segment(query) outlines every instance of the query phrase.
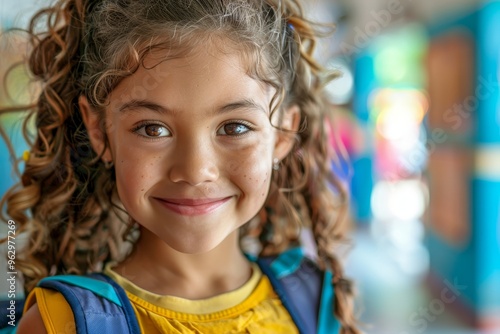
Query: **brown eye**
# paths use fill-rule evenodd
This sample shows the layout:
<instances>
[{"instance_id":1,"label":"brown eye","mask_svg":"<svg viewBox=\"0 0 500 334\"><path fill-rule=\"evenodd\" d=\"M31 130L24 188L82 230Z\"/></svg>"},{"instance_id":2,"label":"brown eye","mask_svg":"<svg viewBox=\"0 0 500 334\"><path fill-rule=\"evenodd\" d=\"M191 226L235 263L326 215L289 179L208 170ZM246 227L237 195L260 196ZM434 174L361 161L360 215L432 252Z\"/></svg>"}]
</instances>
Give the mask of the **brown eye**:
<instances>
[{"instance_id":1,"label":"brown eye","mask_svg":"<svg viewBox=\"0 0 500 334\"><path fill-rule=\"evenodd\" d=\"M157 137L161 136L164 131L164 129L162 126L156 125L149 125L145 126L145 131L148 136Z\"/></svg>"},{"instance_id":2,"label":"brown eye","mask_svg":"<svg viewBox=\"0 0 500 334\"><path fill-rule=\"evenodd\" d=\"M240 123L227 123L221 127L217 133L217 134L222 135L235 136L242 135L246 133L251 130L247 125Z\"/></svg>"},{"instance_id":3,"label":"brown eye","mask_svg":"<svg viewBox=\"0 0 500 334\"><path fill-rule=\"evenodd\" d=\"M169 130L164 126L160 124L142 124L144 125L140 125L133 131L140 135L145 137L152 138L163 137L170 136L171 135Z\"/></svg>"}]
</instances>

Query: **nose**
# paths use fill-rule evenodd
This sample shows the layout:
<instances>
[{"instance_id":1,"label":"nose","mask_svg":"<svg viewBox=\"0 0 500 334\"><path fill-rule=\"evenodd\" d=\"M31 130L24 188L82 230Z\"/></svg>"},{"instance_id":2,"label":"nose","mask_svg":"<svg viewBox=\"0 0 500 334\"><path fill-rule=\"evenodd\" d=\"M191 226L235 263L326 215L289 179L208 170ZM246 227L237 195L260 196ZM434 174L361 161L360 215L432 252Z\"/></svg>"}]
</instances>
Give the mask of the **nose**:
<instances>
[{"instance_id":1,"label":"nose","mask_svg":"<svg viewBox=\"0 0 500 334\"><path fill-rule=\"evenodd\" d=\"M187 139L179 138L177 143L169 172L169 177L172 182L179 183L183 182L193 186L200 185L207 182L212 182L218 179L219 175L219 170L217 166L217 154L215 149L209 139L197 138L191 138Z\"/></svg>"}]
</instances>

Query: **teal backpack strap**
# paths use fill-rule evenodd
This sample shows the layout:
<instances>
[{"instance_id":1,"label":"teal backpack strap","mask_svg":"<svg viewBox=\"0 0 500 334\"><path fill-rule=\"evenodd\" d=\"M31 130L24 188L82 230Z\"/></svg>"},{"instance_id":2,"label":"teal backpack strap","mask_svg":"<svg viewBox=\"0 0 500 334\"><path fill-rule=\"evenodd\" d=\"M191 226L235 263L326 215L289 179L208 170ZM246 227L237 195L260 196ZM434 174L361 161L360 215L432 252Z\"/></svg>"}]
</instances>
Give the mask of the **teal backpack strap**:
<instances>
[{"instance_id":1,"label":"teal backpack strap","mask_svg":"<svg viewBox=\"0 0 500 334\"><path fill-rule=\"evenodd\" d=\"M317 333L322 334L339 333L340 329L340 325L338 321L334 316L334 306L333 302L335 297L334 293L334 289L331 283L332 279L332 272L326 271L323 276L322 289L319 312L318 315L318 322Z\"/></svg>"},{"instance_id":2,"label":"teal backpack strap","mask_svg":"<svg viewBox=\"0 0 500 334\"><path fill-rule=\"evenodd\" d=\"M296 248L292 248L281 254L275 259L271 263L270 268L276 276L279 279L292 274L298 270L303 260L304 256L303 250L297 246Z\"/></svg>"},{"instance_id":3,"label":"teal backpack strap","mask_svg":"<svg viewBox=\"0 0 500 334\"><path fill-rule=\"evenodd\" d=\"M1 328L0 330L0 334L15 334L16 332L17 327L4 327L6 328Z\"/></svg>"},{"instance_id":4,"label":"teal backpack strap","mask_svg":"<svg viewBox=\"0 0 500 334\"><path fill-rule=\"evenodd\" d=\"M95 294L104 298L112 302L121 307L122 304L116 292L113 288L109 283L92 278L84 276L70 275L61 275L57 276L52 276L43 278L38 285L44 286L46 282L53 281L62 282L85 289L91 291Z\"/></svg>"}]
</instances>

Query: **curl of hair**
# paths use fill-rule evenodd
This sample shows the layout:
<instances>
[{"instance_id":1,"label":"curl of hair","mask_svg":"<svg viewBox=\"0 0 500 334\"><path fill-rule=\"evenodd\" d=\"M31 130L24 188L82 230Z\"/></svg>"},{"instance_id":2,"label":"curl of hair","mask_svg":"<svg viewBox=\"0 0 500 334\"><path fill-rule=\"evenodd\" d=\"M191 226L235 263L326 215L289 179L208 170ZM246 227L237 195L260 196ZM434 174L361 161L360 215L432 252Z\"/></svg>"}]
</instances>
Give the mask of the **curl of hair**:
<instances>
[{"instance_id":1,"label":"curl of hair","mask_svg":"<svg viewBox=\"0 0 500 334\"><path fill-rule=\"evenodd\" d=\"M6 206L6 215L16 222L18 234L26 231L29 235L28 244L16 261L17 268L23 273L26 289L30 291L41 278L58 273L82 274L97 270L102 262L117 257L120 240L117 236L121 226L112 209L112 201L115 197L112 170L106 170L92 149L77 106L78 98L81 92L77 69L81 60L79 52L85 12L85 1L74 0L59 3L53 7L41 10L32 18L28 31L32 48L28 66L35 79L41 86L41 93L35 105L26 107L30 112L23 124L23 133L30 146L30 155L21 177L21 183L8 190L0 204L0 208ZM37 136L33 142L30 138L29 123L34 118ZM47 22L47 32L35 33L38 22ZM4 108L1 113L12 111Z\"/></svg>"},{"instance_id":2,"label":"curl of hair","mask_svg":"<svg viewBox=\"0 0 500 334\"><path fill-rule=\"evenodd\" d=\"M341 324L341 334L359 334L354 314L351 282L343 277L342 266L335 252L336 245L345 241L342 219L347 205L347 195L341 184L330 171L333 153L328 145L326 124L329 109L321 89L330 78L315 61L313 55L317 37L322 36L325 27L306 20L298 0L144 0L61 0L55 6L39 11L32 20L29 29L33 47L28 67L42 86L42 92L24 124L24 131L27 138L29 118L35 118L37 133L19 185L9 190L0 204L23 231L29 232L29 243L18 262L18 267L25 277L26 289L31 289L42 277L58 273L82 274L99 269L103 262L119 259L122 240L131 239L130 229L126 226L115 188L114 170L105 168L98 153L93 152L78 109L78 98L84 95L102 121L102 131L106 134L104 112L109 94L121 80L131 75L141 66L145 66L144 59L153 52L161 50L164 57L157 62L186 55L199 44L223 39L249 62L248 74L275 88L276 93L270 103L271 115L295 104L301 109L301 128L296 135L296 145L273 176L270 192L257 224L246 226L243 233L259 236L263 255L276 254L299 242L300 231L304 227L312 229L317 248L319 267L334 272L335 314ZM48 31L36 34L35 27L45 19ZM161 75L152 67L152 75ZM219 47L223 53L228 48Z\"/></svg>"}]
</instances>

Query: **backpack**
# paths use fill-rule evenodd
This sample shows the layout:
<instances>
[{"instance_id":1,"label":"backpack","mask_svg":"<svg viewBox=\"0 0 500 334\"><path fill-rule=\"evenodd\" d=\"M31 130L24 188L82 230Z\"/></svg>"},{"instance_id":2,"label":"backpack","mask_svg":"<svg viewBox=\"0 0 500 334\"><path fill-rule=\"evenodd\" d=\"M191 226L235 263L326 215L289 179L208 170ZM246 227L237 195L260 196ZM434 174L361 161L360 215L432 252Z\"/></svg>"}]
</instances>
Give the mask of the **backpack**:
<instances>
[{"instance_id":1,"label":"backpack","mask_svg":"<svg viewBox=\"0 0 500 334\"><path fill-rule=\"evenodd\" d=\"M332 274L328 272L321 272L313 261L305 257L301 248L292 248L276 257L263 257L257 258L246 255L251 260L257 263L264 275L268 277L273 288L287 310L301 334L330 334L339 333L339 323L333 315L333 304L334 292L331 283ZM140 334L140 329L132 306L123 288L103 273L95 273L86 276L66 275L60 275L47 277L38 282L39 287L56 290L63 295L73 311L77 334L109 333ZM0 334L15 333L15 329L9 327L0 330Z\"/></svg>"}]
</instances>

